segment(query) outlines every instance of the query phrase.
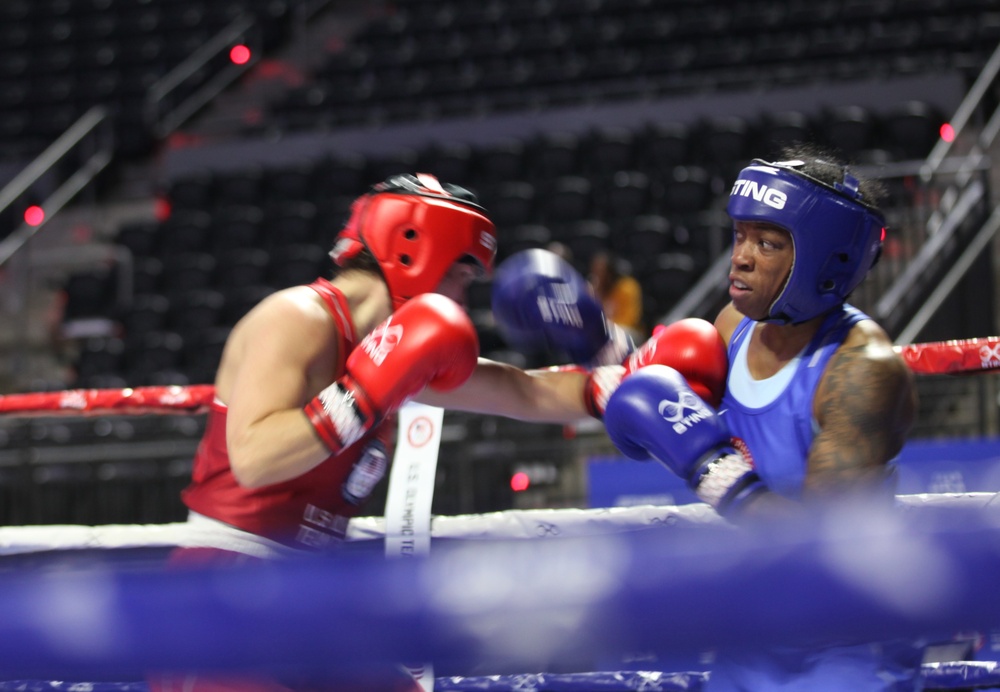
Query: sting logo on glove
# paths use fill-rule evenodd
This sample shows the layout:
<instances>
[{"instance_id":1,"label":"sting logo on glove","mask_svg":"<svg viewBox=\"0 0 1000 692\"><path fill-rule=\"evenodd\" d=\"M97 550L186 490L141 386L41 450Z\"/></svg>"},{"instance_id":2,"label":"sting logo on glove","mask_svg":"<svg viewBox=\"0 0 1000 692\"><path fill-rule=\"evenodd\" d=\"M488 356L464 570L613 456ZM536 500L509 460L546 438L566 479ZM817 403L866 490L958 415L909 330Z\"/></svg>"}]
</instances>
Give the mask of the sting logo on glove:
<instances>
[{"instance_id":1,"label":"sting logo on glove","mask_svg":"<svg viewBox=\"0 0 1000 692\"><path fill-rule=\"evenodd\" d=\"M363 341L361 345L376 366L380 366L400 341L403 335L403 330L402 326L386 322L368 335Z\"/></svg>"},{"instance_id":2,"label":"sting logo on glove","mask_svg":"<svg viewBox=\"0 0 1000 692\"><path fill-rule=\"evenodd\" d=\"M537 302L540 314L544 322L551 324L564 325L579 328L583 328L583 320L579 307L558 296L554 297L539 296ZM558 286L553 285L553 289L558 293Z\"/></svg>"},{"instance_id":3,"label":"sting logo on glove","mask_svg":"<svg viewBox=\"0 0 1000 692\"><path fill-rule=\"evenodd\" d=\"M693 392L683 391L676 402L668 399L661 400L658 406L658 411L665 420L670 423L677 434L682 434L696 423L714 415L707 405Z\"/></svg>"}]
</instances>

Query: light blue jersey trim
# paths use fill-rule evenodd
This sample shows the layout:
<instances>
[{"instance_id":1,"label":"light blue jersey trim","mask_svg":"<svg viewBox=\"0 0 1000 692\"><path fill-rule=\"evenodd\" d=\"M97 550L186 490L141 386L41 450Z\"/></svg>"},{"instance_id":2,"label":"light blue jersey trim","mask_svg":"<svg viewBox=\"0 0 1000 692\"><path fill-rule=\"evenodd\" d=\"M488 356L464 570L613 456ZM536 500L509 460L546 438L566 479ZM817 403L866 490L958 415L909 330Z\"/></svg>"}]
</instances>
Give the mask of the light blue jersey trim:
<instances>
[{"instance_id":1,"label":"light blue jersey trim","mask_svg":"<svg viewBox=\"0 0 1000 692\"><path fill-rule=\"evenodd\" d=\"M813 400L826 366L853 326L868 316L846 304L842 309L832 312L823 322L813 339L794 360L773 377L756 381L750 375L746 362L747 345L757 323L744 317L733 333L729 345L730 371L721 408L726 410L725 419L734 436L742 440L749 452L760 476L771 491L790 497L798 497L803 486L810 446L819 429L813 415Z\"/></svg>"}]
</instances>

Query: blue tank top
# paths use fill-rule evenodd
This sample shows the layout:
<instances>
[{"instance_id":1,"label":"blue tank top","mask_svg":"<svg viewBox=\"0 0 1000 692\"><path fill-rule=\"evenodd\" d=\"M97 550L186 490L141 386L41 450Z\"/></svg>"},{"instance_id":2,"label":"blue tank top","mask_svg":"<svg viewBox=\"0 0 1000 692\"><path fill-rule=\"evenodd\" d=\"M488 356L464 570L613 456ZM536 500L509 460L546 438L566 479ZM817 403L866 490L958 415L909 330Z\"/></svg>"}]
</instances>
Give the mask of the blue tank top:
<instances>
[{"instance_id":1,"label":"blue tank top","mask_svg":"<svg viewBox=\"0 0 1000 692\"><path fill-rule=\"evenodd\" d=\"M745 444L762 479L770 490L787 497L795 498L800 495L805 477L808 454L817 429L813 414L813 402L816 390L828 362L854 325L869 317L848 304L828 315L811 341L800 354L772 377L765 380L752 380L747 367L747 346L756 322L748 318L743 318L732 335L728 349L730 368L725 392L720 409L733 434Z\"/></svg>"},{"instance_id":2,"label":"blue tank top","mask_svg":"<svg viewBox=\"0 0 1000 692\"><path fill-rule=\"evenodd\" d=\"M847 304L824 319L816 335L801 353L773 377L758 381L750 378L745 349L756 322L744 317L732 335L729 346L730 370L721 408L733 434L745 443L763 480L772 491L794 499L801 494L809 450L817 430L812 410L815 393L829 360L855 324L869 317ZM923 643L895 640L873 644L834 646L817 649L783 647L756 653L720 651L704 692L745 692L749 690L786 690L883 692L919 689L919 674Z\"/></svg>"}]
</instances>

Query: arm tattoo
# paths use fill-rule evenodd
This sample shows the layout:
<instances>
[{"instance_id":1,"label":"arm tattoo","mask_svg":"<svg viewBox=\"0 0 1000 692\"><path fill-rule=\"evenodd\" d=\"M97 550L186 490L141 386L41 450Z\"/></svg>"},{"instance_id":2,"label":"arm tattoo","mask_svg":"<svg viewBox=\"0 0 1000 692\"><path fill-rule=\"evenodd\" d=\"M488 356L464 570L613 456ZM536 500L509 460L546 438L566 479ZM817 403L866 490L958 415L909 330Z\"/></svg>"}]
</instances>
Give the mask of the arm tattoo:
<instances>
[{"instance_id":1,"label":"arm tattoo","mask_svg":"<svg viewBox=\"0 0 1000 692\"><path fill-rule=\"evenodd\" d=\"M821 428L810 451L807 474L807 488L818 490L852 484L865 480L881 477L887 464L901 449L915 412L915 392L912 375L901 361L886 347L870 346L842 347L831 361L817 392L814 409Z\"/></svg>"}]
</instances>

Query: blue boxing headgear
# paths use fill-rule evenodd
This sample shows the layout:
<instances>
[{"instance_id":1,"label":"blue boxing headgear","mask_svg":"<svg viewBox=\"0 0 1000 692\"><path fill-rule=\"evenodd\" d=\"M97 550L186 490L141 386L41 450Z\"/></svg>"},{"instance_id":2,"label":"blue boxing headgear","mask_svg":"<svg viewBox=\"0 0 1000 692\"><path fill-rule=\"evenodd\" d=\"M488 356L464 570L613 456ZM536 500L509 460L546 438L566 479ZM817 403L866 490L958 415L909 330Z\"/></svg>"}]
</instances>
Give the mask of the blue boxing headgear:
<instances>
[{"instance_id":1,"label":"blue boxing headgear","mask_svg":"<svg viewBox=\"0 0 1000 692\"><path fill-rule=\"evenodd\" d=\"M789 231L793 242L794 256L792 269L782 290L773 302L765 321L796 324L812 319L842 304L876 262L881 250L885 221L879 210L861 199L858 180L844 171L843 181L832 186L796 169L803 164L799 161L769 163L761 160L755 160L741 171L730 193L727 210L733 221L768 223Z\"/></svg>"}]
</instances>

